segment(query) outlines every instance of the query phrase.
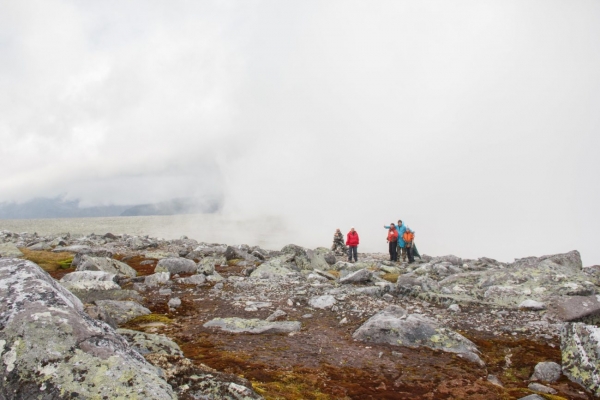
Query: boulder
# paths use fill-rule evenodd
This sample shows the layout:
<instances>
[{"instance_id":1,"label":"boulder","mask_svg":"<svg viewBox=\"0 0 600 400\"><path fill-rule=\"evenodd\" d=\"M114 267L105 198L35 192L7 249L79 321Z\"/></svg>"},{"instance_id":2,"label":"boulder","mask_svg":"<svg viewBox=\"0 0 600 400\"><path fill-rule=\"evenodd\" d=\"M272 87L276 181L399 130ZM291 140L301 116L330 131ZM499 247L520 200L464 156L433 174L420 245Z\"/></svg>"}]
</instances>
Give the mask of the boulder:
<instances>
[{"instance_id":1,"label":"boulder","mask_svg":"<svg viewBox=\"0 0 600 400\"><path fill-rule=\"evenodd\" d=\"M134 350L143 355L152 353L183 356L183 353L178 345L167 337L163 335L146 333L144 332L125 329L117 329L116 332L125 338L125 339Z\"/></svg>"},{"instance_id":2,"label":"boulder","mask_svg":"<svg viewBox=\"0 0 600 400\"><path fill-rule=\"evenodd\" d=\"M114 282L116 275L100 271L76 271L66 275L61 279L60 284L67 289L85 303L93 303L99 300L125 300L132 299L138 301L142 301L140 296L135 290L122 290L119 285Z\"/></svg>"},{"instance_id":3,"label":"boulder","mask_svg":"<svg viewBox=\"0 0 600 400\"><path fill-rule=\"evenodd\" d=\"M561 342L562 366L562 372L572 381L581 385L595 394L595 396L600 396L600 328L592 325L587 325L583 323L564 323L560 336Z\"/></svg>"},{"instance_id":4,"label":"boulder","mask_svg":"<svg viewBox=\"0 0 600 400\"><path fill-rule=\"evenodd\" d=\"M24 254L18 249L16 245L10 242L6 243L0 243L0 258L19 258L24 256Z\"/></svg>"},{"instance_id":5,"label":"boulder","mask_svg":"<svg viewBox=\"0 0 600 400\"><path fill-rule=\"evenodd\" d=\"M176 257L178 258L169 258L161 259L157 264L154 271L155 273L160 272L169 272L172 276L173 274L188 273L195 273L197 269L197 266L195 262L189 259Z\"/></svg>"},{"instance_id":6,"label":"boulder","mask_svg":"<svg viewBox=\"0 0 600 400\"><path fill-rule=\"evenodd\" d=\"M224 254L227 261L236 259L240 259L248 261L253 262L259 261L259 259L252 255L247 252L246 247L238 246L240 247L228 246Z\"/></svg>"},{"instance_id":7,"label":"boulder","mask_svg":"<svg viewBox=\"0 0 600 400\"><path fill-rule=\"evenodd\" d=\"M146 276L144 280L144 284L147 286L151 287L166 284L170 279L170 273L168 272L160 272L150 275Z\"/></svg>"},{"instance_id":8,"label":"boulder","mask_svg":"<svg viewBox=\"0 0 600 400\"><path fill-rule=\"evenodd\" d=\"M594 295L592 296L572 296L562 299L558 299L556 303L552 304L551 311L559 320L570 322L576 322L595 323L600 322L600 295Z\"/></svg>"},{"instance_id":9,"label":"boulder","mask_svg":"<svg viewBox=\"0 0 600 400\"><path fill-rule=\"evenodd\" d=\"M354 272L340 279L339 282L342 284L346 284L366 282L372 279L372 272L367 270L368 269L361 269L359 270Z\"/></svg>"},{"instance_id":10,"label":"boulder","mask_svg":"<svg viewBox=\"0 0 600 400\"><path fill-rule=\"evenodd\" d=\"M214 273L216 266L224 265L228 264L226 258L222 256L217 256L215 257L206 257L200 260L198 263L196 272L199 274L210 275Z\"/></svg>"},{"instance_id":11,"label":"boulder","mask_svg":"<svg viewBox=\"0 0 600 400\"><path fill-rule=\"evenodd\" d=\"M538 383L533 382L528 385L528 389L542 393L551 394L555 394L558 392L554 389Z\"/></svg>"},{"instance_id":12,"label":"boulder","mask_svg":"<svg viewBox=\"0 0 600 400\"><path fill-rule=\"evenodd\" d=\"M16 259L2 259L0 263L0 296L3 300L0 304L0 355L4 362L4 368L0 369L3 398L28 399L103 398L176 399L171 386L159 376L158 370L132 349L124 339L105 323L91 319L84 313L81 301L74 296L34 263Z\"/></svg>"},{"instance_id":13,"label":"boulder","mask_svg":"<svg viewBox=\"0 0 600 400\"><path fill-rule=\"evenodd\" d=\"M296 332L301 329L301 323L297 321L282 321L278 322L272 321L268 321L257 319L245 319L235 317L231 318L216 318L204 324L203 327L213 327L220 328L221 330L233 333L249 333L256 334L279 333L285 333Z\"/></svg>"},{"instance_id":14,"label":"boulder","mask_svg":"<svg viewBox=\"0 0 600 400\"><path fill-rule=\"evenodd\" d=\"M285 255L272 259L262 264L255 269L250 275L251 278L260 279L272 279L278 277L283 277L288 275L294 272L292 265L288 262L289 258Z\"/></svg>"},{"instance_id":15,"label":"boulder","mask_svg":"<svg viewBox=\"0 0 600 400\"><path fill-rule=\"evenodd\" d=\"M325 295L321 296L317 296L310 299L309 300L309 306L315 308L321 309L325 309L330 308L337 303L336 299L331 295Z\"/></svg>"},{"instance_id":16,"label":"boulder","mask_svg":"<svg viewBox=\"0 0 600 400\"><path fill-rule=\"evenodd\" d=\"M80 253L87 254L91 252L92 250L90 246L86 245L70 245L72 246L58 247L55 248L51 251L56 252L61 252Z\"/></svg>"},{"instance_id":17,"label":"boulder","mask_svg":"<svg viewBox=\"0 0 600 400\"><path fill-rule=\"evenodd\" d=\"M135 302L131 301L100 300L99 300L95 302L96 305L102 313L108 316L118 325L123 324L137 317L150 314L150 310Z\"/></svg>"},{"instance_id":18,"label":"boulder","mask_svg":"<svg viewBox=\"0 0 600 400\"><path fill-rule=\"evenodd\" d=\"M193 275L189 277L183 278L178 278L177 281L178 283L190 285L201 285L205 283L207 279L205 275L201 274L196 274L198 275Z\"/></svg>"},{"instance_id":19,"label":"boulder","mask_svg":"<svg viewBox=\"0 0 600 400\"><path fill-rule=\"evenodd\" d=\"M562 369L560 365L554 362L539 362L534 368L534 372L531 377L530 380L534 381L538 380L552 383L557 381L560 377L562 373Z\"/></svg>"},{"instance_id":20,"label":"boulder","mask_svg":"<svg viewBox=\"0 0 600 400\"><path fill-rule=\"evenodd\" d=\"M483 361L478 357L479 352L475 344L458 333L446 328L439 327L436 322L420 314L409 314L399 306L388 306L386 309L374 315L354 332L353 338L362 341L376 343L383 343L417 348L423 346L433 349L456 353L468 360L484 366Z\"/></svg>"},{"instance_id":21,"label":"boulder","mask_svg":"<svg viewBox=\"0 0 600 400\"><path fill-rule=\"evenodd\" d=\"M336 260L335 254L330 250L326 248L321 247L314 250L306 250L306 256L311 265L311 269L319 269L326 270L330 269L330 265L335 264Z\"/></svg>"},{"instance_id":22,"label":"boulder","mask_svg":"<svg viewBox=\"0 0 600 400\"><path fill-rule=\"evenodd\" d=\"M169 309L170 308L175 309L180 307L182 303L180 298L171 298L168 302Z\"/></svg>"},{"instance_id":23,"label":"boulder","mask_svg":"<svg viewBox=\"0 0 600 400\"><path fill-rule=\"evenodd\" d=\"M77 271L102 271L118 275L123 275L129 277L133 277L137 276L137 272L128 265L120 261L105 257L97 257L83 256L77 267Z\"/></svg>"}]
</instances>

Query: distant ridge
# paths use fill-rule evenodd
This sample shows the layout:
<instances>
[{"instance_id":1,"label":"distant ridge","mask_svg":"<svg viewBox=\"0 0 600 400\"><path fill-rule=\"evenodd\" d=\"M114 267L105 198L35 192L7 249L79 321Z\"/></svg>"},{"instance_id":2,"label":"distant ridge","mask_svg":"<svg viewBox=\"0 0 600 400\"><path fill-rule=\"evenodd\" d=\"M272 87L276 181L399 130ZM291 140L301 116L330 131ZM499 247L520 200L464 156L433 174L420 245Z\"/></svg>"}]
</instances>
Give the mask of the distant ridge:
<instances>
[{"instance_id":1,"label":"distant ridge","mask_svg":"<svg viewBox=\"0 0 600 400\"><path fill-rule=\"evenodd\" d=\"M213 198L180 198L153 204L131 205L116 205L85 207L80 207L80 200L67 200L62 197L54 198L35 198L23 203L8 202L0 203L0 219L30 219L63 218L101 217L132 216L167 215L203 213L214 213L220 209L220 200Z\"/></svg>"}]
</instances>

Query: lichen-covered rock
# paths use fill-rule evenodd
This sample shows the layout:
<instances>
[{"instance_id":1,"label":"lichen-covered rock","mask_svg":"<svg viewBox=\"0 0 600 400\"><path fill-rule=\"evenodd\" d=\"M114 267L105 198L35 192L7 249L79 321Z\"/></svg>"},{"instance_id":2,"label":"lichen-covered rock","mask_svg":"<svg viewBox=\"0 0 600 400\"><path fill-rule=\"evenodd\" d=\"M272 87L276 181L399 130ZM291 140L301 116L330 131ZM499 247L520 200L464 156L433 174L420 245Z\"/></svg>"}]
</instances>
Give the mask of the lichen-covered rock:
<instances>
[{"instance_id":1,"label":"lichen-covered rock","mask_svg":"<svg viewBox=\"0 0 600 400\"><path fill-rule=\"evenodd\" d=\"M177 281L178 283L190 285L200 285L205 283L207 279L205 275L201 274L197 274L189 277L183 278L178 278Z\"/></svg>"},{"instance_id":2,"label":"lichen-covered rock","mask_svg":"<svg viewBox=\"0 0 600 400\"><path fill-rule=\"evenodd\" d=\"M354 272L340 279L339 282L342 284L346 284L366 282L370 280L372 276L372 273L366 269L361 269L359 270Z\"/></svg>"},{"instance_id":3,"label":"lichen-covered rock","mask_svg":"<svg viewBox=\"0 0 600 400\"><path fill-rule=\"evenodd\" d=\"M19 258L24 256L24 254L18 249L16 245L10 242L6 243L0 243L0 258L4 257L9 258Z\"/></svg>"},{"instance_id":4,"label":"lichen-covered rock","mask_svg":"<svg viewBox=\"0 0 600 400\"><path fill-rule=\"evenodd\" d=\"M250 276L251 278L266 279L272 279L278 277L286 276L294 272L292 266L289 262L289 257L285 255L272 259L262 264L253 271Z\"/></svg>"},{"instance_id":5,"label":"lichen-covered rock","mask_svg":"<svg viewBox=\"0 0 600 400\"><path fill-rule=\"evenodd\" d=\"M0 353L3 363L0 373L0 398L11 399L46 399L85 398L172 399L176 398L169 384L160 378L156 368L149 364L136 352L132 350L125 340L106 324L92 319L83 313L83 303L32 262L16 259L1 259L0 264L0 306Z\"/></svg>"},{"instance_id":6,"label":"lichen-covered rock","mask_svg":"<svg viewBox=\"0 0 600 400\"><path fill-rule=\"evenodd\" d=\"M570 380L579 384L591 391L597 396L600 396L600 328L582 323L566 323L561 330L562 371Z\"/></svg>"},{"instance_id":7,"label":"lichen-covered rock","mask_svg":"<svg viewBox=\"0 0 600 400\"><path fill-rule=\"evenodd\" d=\"M123 275L129 277L133 277L137 276L137 272L128 265L117 260L106 257L97 257L83 256L77 267L77 271L102 271L118 275Z\"/></svg>"},{"instance_id":8,"label":"lichen-covered rock","mask_svg":"<svg viewBox=\"0 0 600 400\"><path fill-rule=\"evenodd\" d=\"M362 341L376 343L385 343L393 345L412 347L414 348L423 346L448 352L456 353L471 361L483 366L483 361L478 357L479 352L475 344L456 332L446 328L439 327L436 322L419 314L409 314L399 306L390 306L373 316L354 332L353 338Z\"/></svg>"},{"instance_id":9,"label":"lichen-covered rock","mask_svg":"<svg viewBox=\"0 0 600 400\"><path fill-rule=\"evenodd\" d=\"M170 273L168 272L160 272L150 275L146 276L144 280L144 284L151 287L165 284L169 281L170 277Z\"/></svg>"},{"instance_id":10,"label":"lichen-covered rock","mask_svg":"<svg viewBox=\"0 0 600 400\"><path fill-rule=\"evenodd\" d=\"M179 258L167 258L160 260L155 268L154 272L168 272L173 275L183 273L192 273L196 272L197 268L196 264L193 260L177 257Z\"/></svg>"},{"instance_id":11,"label":"lichen-covered rock","mask_svg":"<svg viewBox=\"0 0 600 400\"><path fill-rule=\"evenodd\" d=\"M135 290L122 290L118 284L114 282L115 275L101 271L76 271L64 276L60 281L61 285L67 289L85 303L93 303L99 300L131 300L142 301L140 296Z\"/></svg>"},{"instance_id":12,"label":"lichen-covered rock","mask_svg":"<svg viewBox=\"0 0 600 400\"><path fill-rule=\"evenodd\" d=\"M165 336L163 335L153 334L126 329L117 329L116 332L124 337L132 348L142 355L153 353L184 356L179 346L174 342Z\"/></svg>"},{"instance_id":13,"label":"lichen-covered rock","mask_svg":"<svg viewBox=\"0 0 600 400\"><path fill-rule=\"evenodd\" d=\"M243 248L231 246L228 246L224 254L223 254L227 261L236 259L240 259L252 262L258 261L258 258L248 253L245 247Z\"/></svg>"},{"instance_id":14,"label":"lichen-covered rock","mask_svg":"<svg viewBox=\"0 0 600 400\"><path fill-rule=\"evenodd\" d=\"M100 300L99 300L95 302L96 306L100 309L119 325L123 324L137 317L150 314L150 310L135 302L131 301Z\"/></svg>"},{"instance_id":15,"label":"lichen-covered rock","mask_svg":"<svg viewBox=\"0 0 600 400\"><path fill-rule=\"evenodd\" d=\"M220 328L221 330L233 333L250 333L257 334L280 333L287 333L299 331L301 328L301 323L297 321L269 321L257 319L246 319L233 317L231 318L216 318L204 324L203 327L213 327Z\"/></svg>"},{"instance_id":16,"label":"lichen-covered rock","mask_svg":"<svg viewBox=\"0 0 600 400\"><path fill-rule=\"evenodd\" d=\"M199 274L209 275L213 274L215 270L215 266L225 265L227 262L226 258L222 256L216 257L206 257L199 261L196 272Z\"/></svg>"}]
</instances>

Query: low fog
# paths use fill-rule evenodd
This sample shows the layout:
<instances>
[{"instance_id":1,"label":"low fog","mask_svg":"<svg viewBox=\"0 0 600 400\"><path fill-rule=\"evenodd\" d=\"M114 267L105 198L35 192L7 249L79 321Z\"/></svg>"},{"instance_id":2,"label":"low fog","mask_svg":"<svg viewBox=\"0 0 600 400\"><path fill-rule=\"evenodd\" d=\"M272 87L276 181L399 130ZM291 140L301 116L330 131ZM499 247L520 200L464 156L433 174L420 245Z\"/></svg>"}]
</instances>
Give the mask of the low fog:
<instances>
[{"instance_id":1,"label":"low fog","mask_svg":"<svg viewBox=\"0 0 600 400\"><path fill-rule=\"evenodd\" d=\"M346 232L354 225L361 238L360 251L387 252L385 225L402 218L415 232L419 252L432 255L453 254L467 258L486 256L505 261L520 257L580 250L585 265L600 264L596 227L600 225L599 157L600 128L600 3L596 1L320 1L84 2L50 0L42 2L0 2L0 202L23 202L39 196L82 200L81 205L144 204L185 197L222 196L219 219L246 221L280 221L281 241L312 247L330 245L336 227ZM235 239L251 244L256 240L250 228L248 235L238 234ZM182 233L194 231L182 218Z\"/></svg>"}]
</instances>

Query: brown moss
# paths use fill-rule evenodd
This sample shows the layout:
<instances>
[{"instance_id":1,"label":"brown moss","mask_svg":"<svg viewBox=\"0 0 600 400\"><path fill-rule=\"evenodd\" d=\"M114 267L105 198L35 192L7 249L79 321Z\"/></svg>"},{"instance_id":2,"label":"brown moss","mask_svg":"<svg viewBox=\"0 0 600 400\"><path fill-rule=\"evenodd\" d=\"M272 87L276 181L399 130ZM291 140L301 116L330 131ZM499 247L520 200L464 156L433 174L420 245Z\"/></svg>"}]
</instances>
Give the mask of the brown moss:
<instances>
[{"instance_id":1,"label":"brown moss","mask_svg":"<svg viewBox=\"0 0 600 400\"><path fill-rule=\"evenodd\" d=\"M336 270L328 270L330 271L326 271L337 278L341 277L340 276L340 272Z\"/></svg>"},{"instance_id":2,"label":"brown moss","mask_svg":"<svg viewBox=\"0 0 600 400\"><path fill-rule=\"evenodd\" d=\"M51 251L41 250L36 251L25 248L21 248L20 251L24 254L24 258L35 263L48 272L69 269L73 260L74 255L72 253L64 252L58 252L56 253Z\"/></svg>"},{"instance_id":3,"label":"brown moss","mask_svg":"<svg viewBox=\"0 0 600 400\"><path fill-rule=\"evenodd\" d=\"M159 314L151 314L140 316L133 319L124 324L123 327L129 329L140 330L144 325L153 323L170 324L174 321L165 315Z\"/></svg>"},{"instance_id":4,"label":"brown moss","mask_svg":"<svg viewBox=\"0 0 600 400\"><path fill-rule=\"evenodd\" d=\"M153 274L156 266L157 260L145 258L144 256L140 255L125 258L125 256L120 254L116 254L113 258L117 260L121 261L125 263L131 267L137 272L138 276L144 276ZM155 261L151 264L140 265L141 263L150 260Z\"/></svg>"}]
</instances>

